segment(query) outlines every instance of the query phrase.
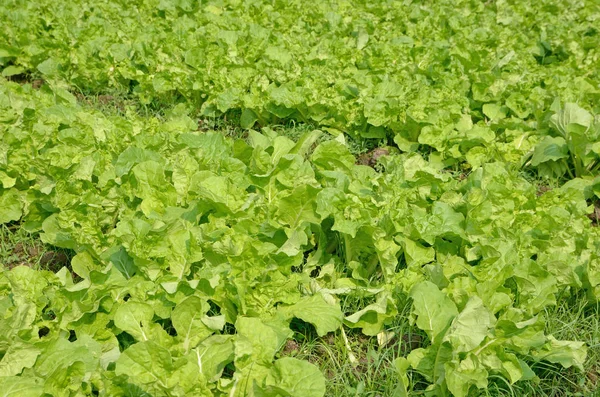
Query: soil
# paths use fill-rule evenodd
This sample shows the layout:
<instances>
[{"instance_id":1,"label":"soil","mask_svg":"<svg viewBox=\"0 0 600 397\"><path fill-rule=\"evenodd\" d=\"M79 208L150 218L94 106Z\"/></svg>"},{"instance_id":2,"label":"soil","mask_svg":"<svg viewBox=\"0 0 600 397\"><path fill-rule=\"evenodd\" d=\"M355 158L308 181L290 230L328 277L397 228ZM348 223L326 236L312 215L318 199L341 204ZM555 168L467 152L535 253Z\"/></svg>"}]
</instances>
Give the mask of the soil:
<instances>
[{"instance_id":1,"label":"soil","mask_svg":"<svg viewBox=\"0 0 600 397\"><path fill-rule=\"evenodd\" d=\"M26 74L17 74L19 75L14 75L7 78L7 80L23 85L31 83L32 87L37 90L41 88L45 83L46 82L42 79L32 79L30 75Z\"/></svg>"},{"instance_id":2,"label":"soil","mask_svg":"<svg viewBox=\"0 0 600 397\"><path fill-rule=\"evenodd\" d=\"M30 83L32 83L32 87L35 89L40 89L44 84L45 83L44 80L40 79L35 79Z\"/></svg>"},{"instance_id":3,"label":"soil","mask_svg":"<svg viewBox=\"0 0 600 397\"><path fill-rule=\"evenodd\" d=\"M586 375L589 383L591 387L591 389L595 389L600 388L600 366L596 366L598 367L593 368L588 371Z\"/></svg>"},{"instance_id":4,"label":"soil","mask_svg":"<svg viewBox=\"0 0 600 397\"><path fill-rule=\"evenodd\" d=\"M48 250L42 243L32 243L32 245L24 245L21 241L12 248L11 256L10 254L3 264L11 269L17 266L26 266L33 267L38 264L45 269L52 271L59 271L62 267L70 265L70 257L63 251Z\"/></svg>"},{"instance_id":5,"label":"soil","mask_svg":"<svg viewBox=\"0 0 600 397\"><path fill-rule=\"evenodd\" d=\"M389 155L389 151L384 148L377 148L367 153L361 154L358 158L356 163L360 165L364 165L369 166L374 168L378 162L381 157Z\"/></svg>"},{"instance_id":6,"label":"soil","mask_svg":"<svg viewBox=\"0 0 600 397\"><path fill-rule=\"evenodd\" d=\"M120 99L116 98L112 95L101 94L95 97L97 103L103 106L114 106L120 113L125 113L125 101ZM94 101L89 97L80 93L74 93L75 97L77 98L79 102L84 103L89 106L94 106Z\"/></svg>"},{"instance_id":7,"label":"soil","mask_svg":"<svg viewBox=\"0 0 600 397\"><path fill-rule=\"evenodd\" d=\"M594 209L592 213L587 215L588 217L592 222L592 226L596 227L599 225L600 221L600 200L597 200L594 205Z\"/></svg>"},{"instance_id":8,"label":"soil","mask_svg":"<svg viewBox=\"0 0 600 397\"><path fill-rule=\"evenodd\" d=\"M287 340L283 348L282 352L282 356L289 356L294 354L298 352L300 347L300 346L296 341L292 340Z\"/></svg>"},{"instance_id":9,"label":"soil","mask_svg":"<svg viewBox=\"0 0 600 397\"><path fill-rule=\"evenodd\" d=\"M545 193L552 190L552 188L548 186L542 185L538 187L536 194L537 197L539 197L543 195Z\"/></svg>"}]
</instances>

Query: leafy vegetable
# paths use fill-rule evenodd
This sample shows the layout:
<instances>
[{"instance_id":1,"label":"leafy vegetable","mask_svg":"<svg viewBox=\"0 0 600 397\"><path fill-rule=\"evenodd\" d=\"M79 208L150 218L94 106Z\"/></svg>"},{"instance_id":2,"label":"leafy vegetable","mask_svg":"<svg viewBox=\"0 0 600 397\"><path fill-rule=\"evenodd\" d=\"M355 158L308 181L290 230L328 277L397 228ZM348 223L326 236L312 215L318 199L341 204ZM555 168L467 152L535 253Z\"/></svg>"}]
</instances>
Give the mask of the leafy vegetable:
<instances>
[{"instance_id":1,"label":"leafy vegetable","mask_svg":"<svg viewBox=\"0 0 600 397\"><path fill-rule=\"evenodd\" d=\"M393 362L398 381L392 394L405 397L420 386L430 396L468 396L495 383L534 382L541 363L582 371L588 352L584 343L548 335L544 312L565 295L582 293L592 301L600 299L600 229L591 227L590 203L599 197L598 47L597 2L477 2L467 1L358 3L233 1L190 2L116 1L25 2L8 0L0 10L0 225L18 226L74 257L59 271L4 266L0 275L0 389L5 396L325 396L328 382L315 364L289 355L284 346L303 330L318 337L340 332L351 355L345 327L368 336L385 336L408 304L408 319L421 338ZM218 132L198 130L198 117L212 118L233 117L245 131L244 139L232 139ZM347 145L369 145L397 145L375 160L375 168L359 164ZM111 114L88 106L85 95L109 94L135 102ZM306 121L320 127L293 139L278 135L273 125L283 120ZM520 170L571 181L542 193Z\"/></svg>"}]
</instances>

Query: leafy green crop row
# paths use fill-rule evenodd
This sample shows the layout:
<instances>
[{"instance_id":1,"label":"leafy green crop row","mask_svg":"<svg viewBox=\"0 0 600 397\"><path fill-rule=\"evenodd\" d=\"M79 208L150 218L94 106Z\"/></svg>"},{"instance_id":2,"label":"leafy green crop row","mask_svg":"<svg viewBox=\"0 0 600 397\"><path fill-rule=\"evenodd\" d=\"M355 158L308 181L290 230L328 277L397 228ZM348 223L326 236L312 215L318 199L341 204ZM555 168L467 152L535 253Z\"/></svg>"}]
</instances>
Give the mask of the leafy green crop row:
<instances>
[{"instance_id":1,"label":"leafy green crop row","mask_svg":"<svg viewBox=\"0 0 600 397\"><path fill-rule=\"evenodd\" d=\"M432 2L411 1L264 1L214 0L199 2L189 0L167 1L70 1L66 2L7 0L0 11L0 67L4 76L27 74L64 82L85 92L119 91L136 95L143 102L180 100L212 117L239 108L243 127L290 118L318 123L333 132L340 131L366 138L392 138L403 151L434 148L446 163L466 160L477 168L487 158L517 162L515 147L529 149L540 140L531 137L548 129L554 101L576 103L598 115L600 111L600 4L594 0L573 1L545 0L534 2L508 1L448 0ZM566 171L563 165L552 168L561 175Z\"/></svg>"},{"instance_id":2,"label":"leafy green crop row","mask_svg":"<svg viewBox=\"0 0 600 397\"><path fill-rule=\"evenodd\" d=\"M595 303L600 297L600 231L587 216L600 196L600 4L596 1L350 1L240 0L41 1L5 0L0 11L0 224L17 224L49 244L74 252L70 265L55 273L19 266L0 272L0 389L3 396L324 396L328 381L313 363L284 355L284 345L295 337L295 324L302 323L319 336L354 329L368 336L383 336L404 308L410 307L410 321L424 337L394 362L397 379L392 395L473 396L492 383L536 382L539 364L583 370L588 349L582 341L559 340L547 332L545 313L562 296L583 295ZM160 118L140 116L129 107L114 117L82 105L73 94L107 93L164 108ZM342 132L358 139L376 138L400 149L380 158L378 170L355 163ZM236 112L248 139L231 140L216 132L199 132L196 116L216 117ZM293 141L264 127L286 118L320 126ZM544 190L522 178L522 169L568 183ZM45 81L39 90L26 82L37 77ZM348 312L344 300L361 302ZM448 169L466 171L457 178Z\"/></svg>"},{"instance_id":3,"label":"leafy green crop row","mask_svg":"<svg viewBox=\"0 0 600 397\"><path fill-rule=\"evenodd\" d=\"M46 85L39 90L2 80L0 86L0 224L19 220L28 231L40 232L43 242L76 251L70 267L55 273L20 266L0 273L0 388L6 396L150 395L155 396L324 396L326 379L312 363L279 355L286 341L294 336L289 324L294 318L312 325L319 336L351 327L373 336L386 329L407 301L412 301L411 321L426 335L422 345L396 361L399 396L412 389L406 373L421 375L431 396L464 396L500 377L510 383L534 380L532 364L541 361L582 368L587 348L582 342L558 340L545 333L544 309L556 303L558 293L586 293L592 301L600 298L600 229L590 226L588 202L600 189L589 179L575 179L540 196L536 187L519 176L517 167L501 162L487 162L463 179L454 178L436 161L429 162L417 153L394 154L380 159L384 173L356 163L341 140L329 140L314 147L321 131L308 132L295 142L264 129L262 133L251 130L247 140L229 140L217 133L201 133L182 107L175 107L164 120L111 116L81 106L67 90ZM361 297L366 303L355 312L343 313L339 303L343 297Z\"/></svg>"}]
</instances>

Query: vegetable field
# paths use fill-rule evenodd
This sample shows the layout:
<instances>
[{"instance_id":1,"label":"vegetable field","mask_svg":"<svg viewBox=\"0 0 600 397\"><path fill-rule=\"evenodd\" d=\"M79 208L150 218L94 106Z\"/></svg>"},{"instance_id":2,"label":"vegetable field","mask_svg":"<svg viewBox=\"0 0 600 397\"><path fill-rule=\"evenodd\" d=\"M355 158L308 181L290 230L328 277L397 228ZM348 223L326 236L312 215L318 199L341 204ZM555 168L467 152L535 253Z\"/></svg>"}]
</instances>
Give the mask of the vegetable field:
<instances>
[{"instance_id":1,"label":"vegetable field","mask_svg":"<svg viewBox=\"0 0 600 397\"><path fill-rule=\"evenodd\" d=\"M441 397L507 396L598 396L600 386L600 3L595 0L302 1L298 0L2 0L0 14L0 397L78 396L227 396L231 397L412 396Z\"/></svg>"}]
</instances>

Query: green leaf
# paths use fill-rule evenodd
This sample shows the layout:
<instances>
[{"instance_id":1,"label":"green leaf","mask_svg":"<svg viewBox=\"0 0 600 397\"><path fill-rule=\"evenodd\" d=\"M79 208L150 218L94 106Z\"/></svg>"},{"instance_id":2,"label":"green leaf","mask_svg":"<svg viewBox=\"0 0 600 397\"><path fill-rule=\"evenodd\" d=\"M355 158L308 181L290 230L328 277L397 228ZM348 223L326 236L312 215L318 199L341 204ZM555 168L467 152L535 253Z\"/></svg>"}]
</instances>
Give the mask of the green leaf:
<instances>
[{"instance_id":1,"label":"green leaf","mask_svg":"<svg viewBox=\"0 0 600 397\"><path fill-rule=\"evenodd\" d=\"M258 318L238 316L235 324L238 334L246 338L250 344L248 354L237 355L236 360L243 360L244 365L250 365L256 360L266 363L270 363L278 350L292 334L291 329L281 327L276 324L266 324ZM237 341L236 343L242 343L243 346L243 341Z\"/></svg>"},{"instance_id":2,"label":"green leaf","mask_svg":"<svg viewBox=\"0 0 600 397\"><path fill-rule=\"evenodd\" d=\"M203 340L215 332L212 328L213 323L209 321L211 318L206 315L210 308L209 303L196 296L191 296L184 300L176 306L172 313L171 318L173 325L177 332L178 339L182 339L183 348L186 353L191 349L195 347ZM224 324L224 317L220 317L222 321L221 329Z\"/></svg>"},{"instance_id":3,"label":"green leaf","mask_svg":"<svg viewBox=\"0 0 600 397\"><path fill-rule=\"evenodd\" d=\"M38 70L43 74L52 77L58 74L59 69L60 65L59 64L56 60L52 58L48 58L37 66L37 70Z\"/></svg>"},{"instance_id":4,"label":"green leaf","mask_svg":"<svg viewBox=\"0 0 600 397\"><path fill-rule=\"evenodd\" d=\"M369 35L366 31L362 30L358 33L357 42L357 50L361 50L365 48L369 40Z\"/></svg>"},{"instance_id":5,"label":"green leaf","mask_svg":"<svg viewBox=\"0 0 600 397\"><path fill-rule=\"evenodd\" d=\"M315 200L318 190L309 186L303 185L295 189L286 196L279 200L276 213L279 220L284 224L294 229L300 226L305 222L314 223L319 224L321 219L316 212L316 204Z\"/></svg>"},{"instance_id":6,"label":"green leaf","mask_svg":"<svg viewBox=\"0 0 600 397\"><path fill-rule=\"evenodd\" d=\"M395 388L392 394L392 397L408 397L408 393L409 381L407 374L410 364L406 358L402 357L399 357L394 360L394 369L396 370L398 378L398 383Z\"/></svg>"},{"instance_id":7,"label":"green leaf","mask_svg":"<svg viewBox=\"0 0 600 397\"><path fill-rule=\"evenodd\" d=\"M136 273L138 269L130 255L127 252L124 247L119 247L115 252L111 254L109 258L117 270L121 272L125 277L130 278Z\"/></svg>"},{"instance_id":8,"label":"green leaf","mask_svg":"<svg viewBox=\"0 0 600 397\"><path fill-rule=\"evenodd\" d=\"M564 137L568 137L572 133L585 133L590 127L594 117L586 110L574 103L566 103L562 109L552 116L550 120L553 127L557 129Z\"/></svg>"},{"instance_id":9,"label":"green leaf","mask_svg":"<svg viewBox=\"0 0 600 397\"><path fill-rule=\"evenodd\" d=\"M452 320L457 316L458 312L455 304L451 299L438 289L436 285L428 281L424 281L415 285L410 292L410 296L413 300L413 312L417 317L416 323L419 328L426 332L433 344L437 343L447 330Z\"/></svg>"},{"instance_id":10,"label":"green leaf","mask_svg":"<svg viewBox=\"0 0 600 397\"><path fill-rule=\"evenodd\" d=\"M244 109L241 115L240 122L241 127L245 129L248 129L252 128L258 119L256 115L252 110L248 109Z\"/></svg>"},{"instance_id":11,"label":"green leaf","mask_svg":"<svg viewBox=\"0 0 600 397\"><path fill-rule=\"evenodd\" d=\"M497 104L493 103L487 103L489 104L484 104L482 108L483 113L492 120L499 120L505 118L507 114L508 109L507 108Z\"/></svg>"},{"instance_id":12,"label":"green leaf","mask_svg":"<svg viewBox=\"0 0 600 397\"><path fill-rule=\"evenodd\" d=\"M435 258L435 251L433 247L425 247L421 244L410 239L405 237L400 241L403 245L404 250L404 254L406 262L409 267L417 266L421 266L425 264L433 262Z\"/></svg>"},{"instance_id":13,"label":"green leaf","mask_svg":"<svg viewBox=\"0 0 600 397\"><path fill-rule=\"evenodd\" d=\"M17 180L16 178L13 178L9 176L9 175L2 171L0 171L0 184L1 182L4 189L8 189L14 186Z\"/></svg>"},{"instance_id":14,"label":"green leaf","mask_svg":"<svg viewBox=\"0 0 600 397\"><path fill-rule=\"evenodd\" d=\"M20 219L22 215L22 210L23 206L20 200L20 195L16 189L10 189L8 190L1 191L0 200L0 225L14 221L16 221Z\"/></svg>"},{"instance_id":15,"label":"green leaf","mask_svg":"<svg viewBox=\"0 0 600 397\"><path fill-rule=\"evenodd\" d=\"M323 134L320 130L312 130L312 131L304 133L298 140L294 146L290 151L291 154L297 154L301 156L304 156L308 154L312 147Z\"/></svg>"},{"instance_id":16,"label":"green leaf","mask_svg":"<svg viewBox=\"0 0 600 397\"><path fill-rule=\"evenodd\" d=\"M471 354L466 359L462 360L458 363L454 360L445 364L446 370L446 382L449 390L453 396L460 397L466 397L469 393L471 386L475 386L480 389L488 388L488 373L482 366L477 357Z\"/></svg>"},{"instance_id":17,"label":"green leaf","mask_svg":"<svg viewBox=\"0 0 600 397\"><path fill-rule=\"evenodd\" d=\"M452 346L447 342L439 343L438 343L427 348L418 348L411 351L407 358L407 360L412 368L419 373L424 376L426 380L434 385L436 385L437 390L443 393L445 391L441 385L446 375L446 369L445 364L452 360L453 356Z\"/></svg>"},{"instance_id":18,"label":"green leaf","mask_svg":"<svg viewBox=\"0 0 600 397\"><path fill-rule=\"evenodd\" d=\"M116 362L115 373L118 375L124 375L128 377L132 383L142 386L152 386L150 387L145 387L145 390L160 389L169 389L169 383L173 381L172 375L174 371L173 361L168 350L152 341L145 341L139 343L133 344L124 351Z\"/></svg>"},{"instance_id":19,"label":"green leaf","mask_svg":"<svg viewBox=\"0 0 600 397\"><path fill-rule=\"evenodd\" d=\"M345 325L352 328L362 328L362 332L366 335L374 336L381 332L385 325L390 323L397 314L397 310L389 294L384 292L379 294L376 303L371 304L351 315L347 316L344 320Z\"/></svg>"},{"instance_id":20,"label":"green leaf","mask_svg":"<svg viewBox=\"0 0 600 397\"><path fill-rule=\"evenodd\" d=\"M20 377L15 376L11 377L0 377L0 396L5 397L38 397L43 395L44 388L42 379L34 377Z\"/></svg>"},{"instance_id":21,"label":"green leaf","mask_svg":"<svg viewBox=\"0 0 600 397\"><path fill-rule=\"evenodd\" d=\"M531 162L534 167L549 161L555 161L569 157L567 143L563 137L554 137L546 136L535 148Z\"/></svg>"},{"instance_id":22,"label":"green leaf","mask_svg":"<svg viewBox=\"0 0 600 397\"><path fill-rule=\"evenodd\" d=\"M478 296L473 296L468 301L465 307L454 319L450 327L444 337L444 341L449 341L453 346L456 352L467 352L472 350L479 346L487 336L489 330L495 322L495 318L483 304L482 300Z\"/></svg>"},{"instance_id":23,"label":"green leaf","mask_svg":"<svg viewBox=\"0 0 600 397\"><path fill-rule=\"evenodd\" d=\"M37 359L41 353L40 349L34 346L21 343L16 343L11 345L0 362L0 377L7 377L21 374L24 368L29 368L33 367Z\"/></svg>"},{"instance_id":24,"label":"green leaf","mask_svg":"<svg viewBox=\"0 0 600 397\"><path fill-rule=\"evenodd\" d=\"M200 370L207 379L212 382L216 382L220 378L224 368L229 363L233 361L234 357L234 345L231 336L223 335L214 335L204 340L194 351Z\"/></svg>"},{"instance_id":25,"label":"green leaf","mask_svg":"<svg viewBox=\"0 0 600 397\"><path fill-rule=\"evenodd\" d=\"M543 348L533 354L536 359L561 364L565 369L573 366L583 372L585 360L587 356L587 347L584 342L574 341L564 341L555 339L551 334Z\"/></svg>"},{"instance_id":26,"label":"green leaf","mask_svg":"<svg viewBox=\"0 0 600 397\"><path fill-rule=\"evenodd\" d=\"M149 340L151 333L150 327L152 323L152 319L154 315L154 311L151 306L145 303L132 301L127 301L119 306L115 314L114 321L116 326L122 330L130 334L139 341L145 341Z\"/></svg>"},{"instance_id":27,"label":"green leaf","mask_svg":"<svg viewBox=\"0 0 600 397\"><path fill-rule=\"evenodd\" d=\"M255 395L260 396L268 396L281 395L293 397L321 397L325 395L326 389L325 377L317 367L309 362L290 357L283 357L275 362L266 381L266 387ZM276 390L278 394L272 393Z\"/></svg>"},{"instance_id":28,"label":"green leaf","mask_svg":"<svg viewBox=\"0 0 600 397\"><path fill-rule=\"evenodd\" d=\"M131 170L134 165L147 161L151 161L160 162L161 158L159 154L152 151L139 148L135 147L129 147L123 151L118 157L115 164L115 170L116 176L122 176L126 174Z\"/></svg>"},{"instance_id":29,"label":"green leaf","mask_svg":"<svg viewBox=\"0 0 600 397\"><path fill-rule=\"evenodd\" d=\"M306 322L314 325L318 335L322 336L328 333L336 330L342 325L343 315L339 307L326 302L321 294L316 294L308 297L304 297L294 305L285 307L279 307L279 311L287 318L296 317Z\"/></svg>"},{"instance_id":30,"label":"green leaf","mask_svg":"<svg viewBox=\"0 0 600 397\"><path fill-rule=\"evenodd\" d=\"M25 71L22 67L17 66L13 65L8 66L2 70L2 76L7 77L9 77L21 74Z\"/></svg>"},{"instance_id":31,"label":"green leaf","mask_svg":"<svg viewBox=\"0 0 600 397\"><path fill-rule=\"evenodd\" d=\"M315 166L327 170L349 169L353 167L355 162L355 158L349 152L346 146L336 141L332 140L321 143L314 151L311 159Z\"/></svg>"},{"instance_id":32,"label":"green leaf","mask_svg":"<svg viewBox=\"0 0 600 397\"><path fill-rule=\"evenodd\" d=\"M80 390L86 376L90 376L98 371L102 349L101 345L95 340L86 335L80 335L76 342L70 342L65 339L57 339L49 344L36 363L35 369L37 374L46 378L45 391L52 395L57 395L67 390L75 391Z\"/></svg>"}]
</instances>

